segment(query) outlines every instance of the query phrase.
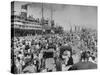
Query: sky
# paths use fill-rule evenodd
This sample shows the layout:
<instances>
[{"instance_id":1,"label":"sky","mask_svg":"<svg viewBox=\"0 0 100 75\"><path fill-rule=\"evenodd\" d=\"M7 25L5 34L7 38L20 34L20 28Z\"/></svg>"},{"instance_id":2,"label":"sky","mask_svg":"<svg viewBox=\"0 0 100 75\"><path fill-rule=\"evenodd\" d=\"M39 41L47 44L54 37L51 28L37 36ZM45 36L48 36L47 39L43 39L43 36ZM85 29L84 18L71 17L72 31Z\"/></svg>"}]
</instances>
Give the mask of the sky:
<instances>
[{"instance_id":1,"label":"sky","mask_svg":"<svg viewBox=\"0 0 100 75\"><path fill-rule=\"evenodd\" d=\"M53 4L47 3L43 3L44 13L44 18L48 19L47 18L51 19L50 18L51 14L51 9L52 7L53 15L53 20L55 20L56 24L61 25L64 29L65 30L69 30L71 26L72 27L76 26L85 27L86 27L94 29L97 29L97 7L95 6L90 6L76 5L60 4ZM37 3L23 2L15 2L14 9L16 12L16 14L19 14L21 11L21 5L28 4L29 4L28 7L27 14L28 12L27 16L31 15L36 18L41 18L42 13L41 12L42 5L41 3Z\"/></svg>"}]
</instances>

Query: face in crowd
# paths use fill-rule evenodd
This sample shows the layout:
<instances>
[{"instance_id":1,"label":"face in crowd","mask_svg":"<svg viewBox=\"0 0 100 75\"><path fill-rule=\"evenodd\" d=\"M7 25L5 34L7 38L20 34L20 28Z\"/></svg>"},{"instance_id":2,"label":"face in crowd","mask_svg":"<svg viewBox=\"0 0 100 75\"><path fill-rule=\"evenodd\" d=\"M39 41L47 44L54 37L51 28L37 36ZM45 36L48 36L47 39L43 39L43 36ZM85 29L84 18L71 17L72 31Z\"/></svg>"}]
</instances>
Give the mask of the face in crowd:
<instances>
[{"instance_id":1,"label":"face in crowd","mask_svg":"<svg viewBox=\"0 0 100 75\"><path fill-rule=\"evenodd\" d=\"M65 63L66 65L71 55L70 51L67 50L63 52L62 57L65 61Z\"/></svg>"}]
</instances>

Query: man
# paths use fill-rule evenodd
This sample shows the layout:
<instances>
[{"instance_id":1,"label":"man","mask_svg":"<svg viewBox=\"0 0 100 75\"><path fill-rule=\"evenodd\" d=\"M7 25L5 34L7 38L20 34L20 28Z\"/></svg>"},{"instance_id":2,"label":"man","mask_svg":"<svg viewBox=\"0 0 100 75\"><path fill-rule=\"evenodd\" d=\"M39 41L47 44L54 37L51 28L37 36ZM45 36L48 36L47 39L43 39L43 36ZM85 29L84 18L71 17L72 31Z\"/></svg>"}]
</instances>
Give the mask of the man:
<instances>
[{"instance_id":1,"label":"man","mask_svg":"<svg viewBox=\"0 0 100 75\"><path fill-rule=\"evenodd\" d=\"M69 69L73 64L72 54L72 50L70 46L62 46L60 49L60 58L57 58L56 61L56 67L57 71L61 71L64 70L64 71Z\"/></svg>"}]
</instances>

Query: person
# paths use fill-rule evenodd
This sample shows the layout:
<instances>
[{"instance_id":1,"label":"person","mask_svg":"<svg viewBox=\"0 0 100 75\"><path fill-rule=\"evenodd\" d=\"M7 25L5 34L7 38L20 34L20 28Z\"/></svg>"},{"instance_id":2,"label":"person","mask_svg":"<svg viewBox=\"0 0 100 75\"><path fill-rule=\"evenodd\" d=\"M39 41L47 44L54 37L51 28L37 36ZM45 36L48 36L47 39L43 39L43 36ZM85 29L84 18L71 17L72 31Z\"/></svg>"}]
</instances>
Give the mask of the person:
<instances>
[{"instance_id":1,"label":"person","mask_svg":"<svg viewBox=\"0 0 100 75\"><path fill-rule=\"evenodd\" d=\"M36 66L33 64L31 63L23 69L23 73L35 73L36 71Z\"/></svg>"},{"instance_id":2,"label":"person","mask_svg":"<svg viewBox=\"0 0 100 75\"><path fill-rule=\"evenodd\" d=\"M60 58L61 59L57 58L56 63L56 67L57 71L67 71L73 64L72 51L71 47L69 46L62 46L60 49Z\"/></svg>"},{"instance_id":3,"label":"person","mask_svg":"<svg viewBox=\"0 0 100 75\"><path fill-rule=\"evenodd\" d=\"M42 63L43 54L42 50L39 54L38 58L39 60L39 68L40 70Z\"/></svg>"},{"instance_id":4,"label":"person","mask_svg":"<svg viewBox=\"0 0 100 75\"><path fill-rule=\"evenodd\" d=\"M71 56L70 51L64 51L64 52L62 56L63 60L64 58L64 63L62 65L62 72L64 69L64 71L68 70L71 66L72 64L73 66L73 60Z\"/></svg>"},{"instance_id":5,"label":"person","mask_svg":"<svg viewBox=\"0 0 100 75\"><path fill-rule=\"evenodd\" d=\"M73 64L75 64L79 62L81 57L81 54L75 53L77 54L73 54L72 56L73 60Z\"/></svg>"},{"instance_id":6,"label":"person","mask_svg":"<svg viewBox=\"0 0 100 75\"><path fill-rule=\"evenodd\" d=\"M15 53L13 54L16 55L16 59L14 61L13 59L11 60L16 62L15 66L14 64L11 65L16 67L15 68L16 72L18 72L22 70L26 73L31 72L29 73L36 72L43 72L60 71L75 70L81 69L85 68L83 69L88 69L94 65L94 64L98 64L97 63L96 61L97 57L96 55L92 54L90 58L90 53L86 52L83 48L84 45L84 49L85 48L91 49L92 48L89 48L90 46L93 47L92 50L96 53L98 53L94 51L94 45L90 43L93 42L91 38L91 41L88 41L88 44L86 43L87 38L86 37L84 41L83 39L85 38L82 39L80 35L79 37L80 37L79 42L77 39L78 34L76 32L74 36L73 32L72 34L68 33L67 35L61 34L52 34L42 35L28 36L30 35L23 37L15 37L14 42L14 46L12 46L13 49L13 47L15 48L11 51ZM72 46L75 46L76 48L76 43L80 42L79 46L82 47L82 48L79 49L81 50L74 50L77 51L78 53L74 54L73 55L73 51ZM30 67L26 69L28 70L32 67L33 70L28 71L24 71L23 69L27 68L25 67ZM51 48L54 54L53 56L51 55L53 54L49 52L51 50ZM84 62L81 62L80 58L80 56L83 61L84 59ZM83 51L79 55L79 52L83 49ZM95 63L91 65L88 64L94 63L92 62L96 62ZM18 62L18 61L20 57L20 62ZM48 53L45 54L45 52L48 52ZM89 56L89 61L87 61L88 59ZM95 68L97 67L95 66L93 67ZM52 57L53 58L50 58L48 57ZM83 44L82 46L80 45ZM89 46L88 48L87 45ZM24 63L21 62L23 61ZM80 32L79 36L80 34L81 34ZM93 57L95 56L95 58ZM75 37L77 38L74 38ZM32 64L29 64L30 63ZM51 66L48 66L49 65ZM89 67L86 67L87 66ZM22 66L22 69L21 68Z\"/></svg>"},{"instance_id":7,"label":"person","mask_svg":"<svg viewBox=\"0 0 100 75\"><path fill-rule=\"evenodd\" d=\"M88 60L88 56L86 51L83 51L81 55L81 61L83 62L87 62Z\"/></svg>"},{"instance_id":8,"label":"person","mask_svg":"<svg viewBox=\"0 0 100 75\"><path fill-rule=\"evenodd\" d=\"M11 73L18 74L18 70L16 64L14 60L14 58L12 58L11 65Z\"/></svg>"},{"instance_id":9,"label":"person","mask_svg":"<svg viewBox=\"0 0 100 75\"><path fill-rule=\"evenodd\" d=\"M20 74L22 71L21 59L18 57L15 62L16 64L17 69L17 73Z\"/></svg>"}]
</instances>

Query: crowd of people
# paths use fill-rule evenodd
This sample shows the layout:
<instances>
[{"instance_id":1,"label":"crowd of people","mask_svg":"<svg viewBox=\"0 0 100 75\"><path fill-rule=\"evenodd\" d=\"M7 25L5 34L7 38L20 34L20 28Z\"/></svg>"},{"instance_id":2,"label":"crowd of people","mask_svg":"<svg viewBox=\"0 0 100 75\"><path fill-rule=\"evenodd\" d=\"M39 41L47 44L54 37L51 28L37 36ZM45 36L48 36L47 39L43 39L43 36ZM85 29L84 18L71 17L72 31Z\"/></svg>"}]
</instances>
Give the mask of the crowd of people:
<instances>
[{"instance_id":1,"label":"crowd of people","mask_svg":"<svg viewBox=\"0 0 100 75\"><path fill-rule=\"evenodd\" d=\"M11 72L16 74L25 73L32 73L45 72L62 71L76 70L87 69L96 69L97 67L97 37L95 33L82 31L79 33L71 32L64 34L49 34L41 35L21 36L14 36L11 40ZM79 67L82 66L84 67ZM88 64L90 65L87 65Z\"/></svg>"}]
</instances>

